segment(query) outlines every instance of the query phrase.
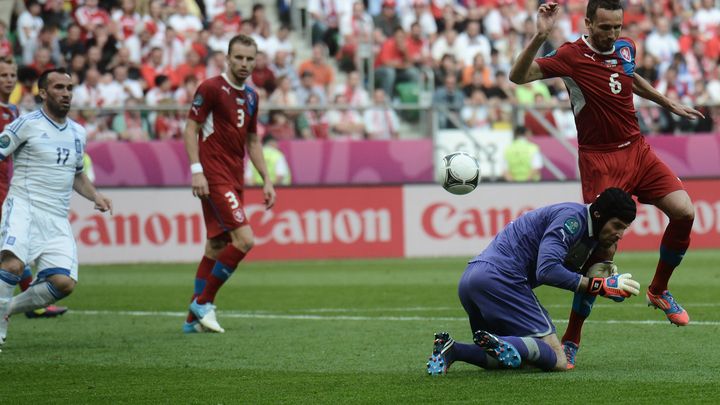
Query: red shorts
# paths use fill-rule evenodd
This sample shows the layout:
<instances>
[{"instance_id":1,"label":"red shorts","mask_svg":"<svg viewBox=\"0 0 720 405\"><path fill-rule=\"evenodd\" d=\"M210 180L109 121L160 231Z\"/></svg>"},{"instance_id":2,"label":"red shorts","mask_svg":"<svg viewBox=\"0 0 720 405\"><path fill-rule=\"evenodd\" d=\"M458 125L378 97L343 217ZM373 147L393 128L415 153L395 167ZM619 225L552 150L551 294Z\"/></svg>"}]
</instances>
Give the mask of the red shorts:
<instances>
[{"instance_id":1,"label":"red shorts","mask_svg":"<svg viewBox=\"0 0 720 405\"><path fill-rule=\"evenodd\" d=\"M592 203L601 192L610 187L618 187L636 196L641 203L650 203L675 191L684 190L682 182L666 164L660 160L642 137L626 147L609 151L596 151L580 150L579 155L579 165L584 203Z\"/></svg>"},{"instance_id":2,"label":"red shorts","mask_svg":"<svg viewBox=\"0 0 720 405\"><path fill-rule=\"evenodd\" d=\"M230 185L210 185L210 196L201 200L203 213L208 239L214 239L220 237L229 241L229 237L228 232L248 224L244 210L243 195L243 190Z\"/></svg>"}]
</instances>

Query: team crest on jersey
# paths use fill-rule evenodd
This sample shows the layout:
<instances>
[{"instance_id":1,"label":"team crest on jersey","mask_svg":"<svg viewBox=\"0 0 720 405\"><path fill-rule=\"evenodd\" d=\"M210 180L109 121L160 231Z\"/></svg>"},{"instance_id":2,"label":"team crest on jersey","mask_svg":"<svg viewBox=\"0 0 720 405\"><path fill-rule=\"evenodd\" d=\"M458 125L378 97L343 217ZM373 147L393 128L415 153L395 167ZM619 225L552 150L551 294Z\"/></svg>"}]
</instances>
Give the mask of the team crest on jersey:
<instances>
[{"instance_id":1,"label":"team crest on jersey","mask_svg":"<svg viewBox=\"0 0 720 405\"><path fill-rule=\"evenodd\" d=\"M571 235L575 235L578 231L580 229L580 225L578 220L574 218L570 218L565 221L563 226L565 230L567 230Z\"/></svg>"},{"instance_id":2,"label":"team crest on jersey","mask_svg":"<svg viewBox=\"0 0 720 405\"><path fill-rule=\"evenodd\" d=\"M237 104L242 106L243 104L244 106L245 100L241 98L240 98L236 98L236 102Z\"/></svg>"},{"instance_id":3,"label":"team crest on jersey","mask_svg":"<svg viewBox=\"0 0 720 405\"><path fill-rule=\"evenodd\" d=\"M6 241L6 244L11 246L15 244L16 238L13 236L9 236Z\"/></svg>"},{"instance_id":4,"label":"team crest on jersey","mask_svg":"<svg viewBox=\"0 0 720 405\"><path fill-rule=\"evenodd\" d=\"M240 223L242 223L244 220L244 214L242 210L240 209L233 211L233 216L236 221Z\"/></svg>"},{"instance_id":5,"label":"team crest on jersey","mask_svg":"<svg viewBox=\"0 0 720 405\"><path fill-rule=\"evenodd\" d=\"M199 107L203 105L204 100L202 96L203 95L197 94L194 98L192 102L192 106Z\"/></svg>"},{"instance_id":6,"label":"team crest on jersey","mask_svg":"<svg viewBox=\"0 0 720 405\"><path fill-rule=\"evenodd\" d=\"M0 137L0 148L7 148L10 144L11 140L9 136L7 135L2 135L4 136Z\"/></svg>"},{"instance_id":7,"label":"team crest on jersey","mask_svg":"<svg viewBox=\"0 0 720 405\"><path fill-rule=\"evenodd\" d=\"M75 145L76 153L81 154L82 152L82 147L81 143L79 139L75 139Z\"/></svg>"},{"instance_id":8,"label":"team crest on jersey","mask_svg":"<svg viewBox=\"0 0 720 405\"><path fill-rule=\"evenodd\" d=\"M6 113L3 113L2 116L3 120L8 120L10 117L10 115Z\"/></svg>"},{"instance_id":9,"label":"team crest on jersey","mask_svg":"<svg viewBox=\"0 0 720 405\"><path fill-rule=\"evenodd\" d=\"M630 62L631 62L632 58L631 52L629 47L624 47L620 49L620 55L625 61Z\"/></svg>"}]
</instances>

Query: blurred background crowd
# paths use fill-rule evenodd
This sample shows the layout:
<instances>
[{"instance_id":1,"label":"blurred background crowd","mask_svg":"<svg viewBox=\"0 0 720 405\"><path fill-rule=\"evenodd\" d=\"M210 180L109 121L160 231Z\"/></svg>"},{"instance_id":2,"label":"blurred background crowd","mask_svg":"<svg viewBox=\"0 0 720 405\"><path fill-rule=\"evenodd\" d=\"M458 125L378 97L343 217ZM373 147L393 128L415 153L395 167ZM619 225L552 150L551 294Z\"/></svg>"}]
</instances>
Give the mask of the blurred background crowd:
<instances>
[{"instance_id":1,"label":"blurred background crowd","mask_svg":"<svg viewBox=\"0 0 720 405\"><path fill-rule=\"evenodd\" d=\"M567 93L561 79L516 86L506 78L513 60L534 32L538 0L275 0L261 1L225 0L0 0L0 55L13 55L19 67L19 82L9 101L24 111L36 109L36 79L45 68L66 67L75 79L73 118L85 124L91 140L143 140L180 138L187 107L199 82L222 72L229 39L240 32L252 36L260 47L251 85L261 94L261 131L279 139L384 139L432 135L429 129L418 126L428 109L435 108L434 128L521 128L529 134L546 136L548 123L568 138L576 135ZM632 38L637 45L636 71L662 92L704 111L706 120L688 121L641 102L636 103L642 130L649 134L667 134L713 132L719 128L720 77L720 2L713 0L626 0L623 35ZM584 33L585 0L561 0L561 19L541 53L547 53Z\"/></svg>"}]
</instances>

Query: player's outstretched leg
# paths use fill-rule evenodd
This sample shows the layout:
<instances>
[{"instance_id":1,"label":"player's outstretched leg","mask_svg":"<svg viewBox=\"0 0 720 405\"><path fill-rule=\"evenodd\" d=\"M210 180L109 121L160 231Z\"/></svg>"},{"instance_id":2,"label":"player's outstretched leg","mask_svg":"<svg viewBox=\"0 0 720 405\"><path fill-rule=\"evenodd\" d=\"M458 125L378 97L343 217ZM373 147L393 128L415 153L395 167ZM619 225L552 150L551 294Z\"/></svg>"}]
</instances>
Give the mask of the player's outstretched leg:
<instances>
[{"instance_id":1,"label":"player's outstretched leg","mask_svg":"<svg viewBox=\"0 0 720 405\"><path fill-rule=\"evenodd\" d=\"M474 332L473 339L474 343L485 351L489 355L497 360L503 368L516 368L520 367L522 361L520 355L517 350L513 345L502 340L496 336L488 332L479 329L478 331Z\"/></svg>"},{"instance_id":2,"label":"player's outstretched leg","mask_svg":"<svg viewBox=\"0 0 720 405\"><path fill-rule=\"evenodd\" d=\"M217 321L215 311L215 305L209 302L204 304L198 304L197 299L195 299L190 305L190 310L197 318L199 323L209 331L219 333L224 333L225 331L219 324Z\"/></svg>"},{"instance_id":3,"label":"player's outstretched leg","mask_svg":"<svg viewBox=\"0 0 720 405\"><path fill-rule=\"evenodd\" d=\"M453 352L454 341L447 332L439 332L434 335L433 349L430 357L427 363L427 372L431 375L445 375L453 360L452 352Z\"/></svg>"}]
</instances>

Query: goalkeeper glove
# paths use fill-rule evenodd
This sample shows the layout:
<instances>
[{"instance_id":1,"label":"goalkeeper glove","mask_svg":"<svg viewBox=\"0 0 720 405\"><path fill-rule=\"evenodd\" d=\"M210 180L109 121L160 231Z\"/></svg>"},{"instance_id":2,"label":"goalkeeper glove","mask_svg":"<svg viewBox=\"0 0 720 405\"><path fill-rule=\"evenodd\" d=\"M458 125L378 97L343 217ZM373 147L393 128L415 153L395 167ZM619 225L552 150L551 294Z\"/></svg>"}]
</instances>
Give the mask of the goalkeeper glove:
<instances>
[{"instance_id":1,"label":"goalkeeper glove","mask_svg":"<svg viewBox=\"0 0 720 405\"><path fill-rule=\"evenodd\" d=\"M600 295L613 300L617 302L621 302L632 295L638 295L639 293L640 284L636 281L632 279L632 275L628 273L616 274L606 278L590 278L587 293L591 295Z\"/></svg>"}]
</instances>

